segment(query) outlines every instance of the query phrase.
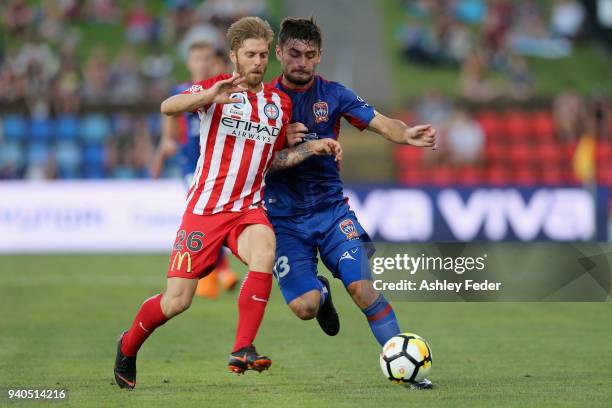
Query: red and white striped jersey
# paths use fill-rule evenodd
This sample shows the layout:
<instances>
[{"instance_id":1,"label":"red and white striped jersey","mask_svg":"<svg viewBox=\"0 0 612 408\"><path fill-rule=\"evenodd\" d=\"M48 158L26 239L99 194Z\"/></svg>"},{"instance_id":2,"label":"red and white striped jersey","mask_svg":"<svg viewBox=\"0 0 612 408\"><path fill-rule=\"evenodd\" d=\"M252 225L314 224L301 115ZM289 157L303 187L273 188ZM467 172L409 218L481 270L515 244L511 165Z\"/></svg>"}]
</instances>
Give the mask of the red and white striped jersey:
<instances>
[{"instance_id":1,"label":"red and white striped jersey","mask_svg":"<svg viewBox=\"0 0 612 408\"><path fill-rule=\"evenodd\" d=\"M268 84L264 84L262 90L256 93L245 91L232 94L233 98L241 99L241 102L232 104L213 104L200 108L198 112L200 119L200 155L191 185L187 197L187 211L201 215L208 215L228 211L239 212L255 208L261 205L265 183L265 176L271 165L275 152L286 146L286 125L290 123L292 110L290 98L283 92ZM196 83L182 93L196 93L209 88L218 81L232 77L228 74L221 75Z\"/></svg>"}]
</instances>

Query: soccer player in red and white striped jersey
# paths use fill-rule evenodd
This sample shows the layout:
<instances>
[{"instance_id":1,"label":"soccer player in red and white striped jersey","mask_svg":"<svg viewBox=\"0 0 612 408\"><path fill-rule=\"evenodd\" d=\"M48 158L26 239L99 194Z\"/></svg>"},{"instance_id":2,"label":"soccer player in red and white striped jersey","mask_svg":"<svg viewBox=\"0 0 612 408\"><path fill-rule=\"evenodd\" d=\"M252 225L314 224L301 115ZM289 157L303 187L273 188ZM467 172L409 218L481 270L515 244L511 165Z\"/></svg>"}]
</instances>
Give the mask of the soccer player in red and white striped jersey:
<instances>
[{"instance_id":1,"label":"soccer player in red and white striped jersey","mask_svg":"<svg viewBox=\"0 0 612 408\"><path fill-rule=\"evenodd\" d=\"M197 83L181 94L170 97L161 104L162 114L174 115L194 110L200 117L200 156L193 182L188 192L186 208L171 255L166 292L145 300L129 329L119 337L114 373L117 384L122 388L132 389L136 382L136 354L148 336L158 327L190 306L199 279L213 270L221 246L225 245L250 268L241 288L238 301L239 316L235 341L228 365L231 372L241 373L250 369L261 371L270 367L271 359L258 354L253 345L271 291L275 246L275 236L262 203L265 176L268 170L282 169L299 163L313 155L335 155L337 160L341 160L342 150L334 139L316 140L286 149L286 127L291 121L291 101L283 92L263 83L273 33L268 23L258 17L245 17L232 24L227 33L231 59L236 68L233 75L224 74Z\"/></svg>"}]
</instances>

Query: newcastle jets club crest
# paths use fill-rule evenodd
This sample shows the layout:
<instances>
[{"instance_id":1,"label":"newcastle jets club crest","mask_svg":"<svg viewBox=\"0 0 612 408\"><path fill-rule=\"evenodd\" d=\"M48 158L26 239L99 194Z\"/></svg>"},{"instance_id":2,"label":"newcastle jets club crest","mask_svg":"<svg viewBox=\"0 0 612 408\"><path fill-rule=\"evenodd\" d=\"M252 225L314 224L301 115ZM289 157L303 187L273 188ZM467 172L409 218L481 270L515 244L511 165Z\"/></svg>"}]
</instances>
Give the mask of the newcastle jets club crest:
<instances>
[{"instance_id":1,"label":"newcastle jets club crest","mask_svg":"<svg viewBox=\"0 0 612 408\"><path fill-rule=\"evenodd\" d=\"M313 104L313 111L315 118L315 122L317 123L326 122L329 120L328 113L328 105L325 101L320 101Z\"/></svg>"},{"instance_id":2,"label":"newcastle jets club crest","mask_svg":"<svg viewBox=\"0 0 612 408\"><path fill-rule=\"evenodd\" d=\"M353 222L349 219L344 219L339 225L340 230L345 234L347 239L351 240L352 239L358 238L359 236L358 232Z\"/></svg>"}]
</instances>

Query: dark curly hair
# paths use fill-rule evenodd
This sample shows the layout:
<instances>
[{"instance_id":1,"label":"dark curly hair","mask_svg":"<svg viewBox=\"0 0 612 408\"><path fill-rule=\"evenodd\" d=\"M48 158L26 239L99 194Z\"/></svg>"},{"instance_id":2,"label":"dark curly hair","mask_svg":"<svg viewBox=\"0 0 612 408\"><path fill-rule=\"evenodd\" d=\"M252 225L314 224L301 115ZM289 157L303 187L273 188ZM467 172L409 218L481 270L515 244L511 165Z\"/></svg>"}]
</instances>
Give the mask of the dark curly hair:
<instances>
[{"instance_id":1,"label":"dark curly hair","mask_svg":"<svg viewBox=\"0 0 612 408\"><path fill-rule=\"evenodd\" d=\"M278 36L278 45L282 47L284 45L289 41L295 40L302 41L308 44L317 46L320 49L322 45L322 33L313 16L306 18L299 18L289 17L284 19L281 23L281 27Z\"/></svg>"}]
</instances>

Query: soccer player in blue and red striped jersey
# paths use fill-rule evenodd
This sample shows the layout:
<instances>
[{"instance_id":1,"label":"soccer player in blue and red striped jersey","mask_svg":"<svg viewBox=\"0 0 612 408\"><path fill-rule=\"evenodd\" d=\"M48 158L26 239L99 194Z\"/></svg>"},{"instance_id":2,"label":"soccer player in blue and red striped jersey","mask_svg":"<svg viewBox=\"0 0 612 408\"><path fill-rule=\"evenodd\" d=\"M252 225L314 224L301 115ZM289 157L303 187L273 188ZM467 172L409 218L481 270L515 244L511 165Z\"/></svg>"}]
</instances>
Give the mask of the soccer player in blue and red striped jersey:
<instances>
[{"instance_id":1,"label":"soccer player in blue and red striped jersey","mask_svg":"<svg viewBox=\"0 0 612 408\"><path fill-rule=\"evenodd\" d=\"M400 331L394 311L383 295L377 292L373 287L368 258L373 247L369 237L349 207L344 195L338 165L331 157L310 157L297 166L279 172L269 173L266 180L265 203L277 237L276 258L274 273L286 302L295 314L303 320L316 318L325 333L332 336L338 333L340 326L331 298L329 282L317 272L317 253L335 278L341 280L351 297L364 314L375 338L382 345ZM281 25L276 48L276 55L282 66L282 75L273 81L274 85L291 97L292 103L292 122L287 131L288 145L315 139L338 139L341 117L360 130L368 129L395 143L435 148L436 132L431 125L409 127L401 121L389 118L381 114L351 90L339 83L327 80L314 73L321 58L322 34L313 18L286 18ZM415 387L430 388L431 382L425 381Z\"/></svg>"}]
</instances>

